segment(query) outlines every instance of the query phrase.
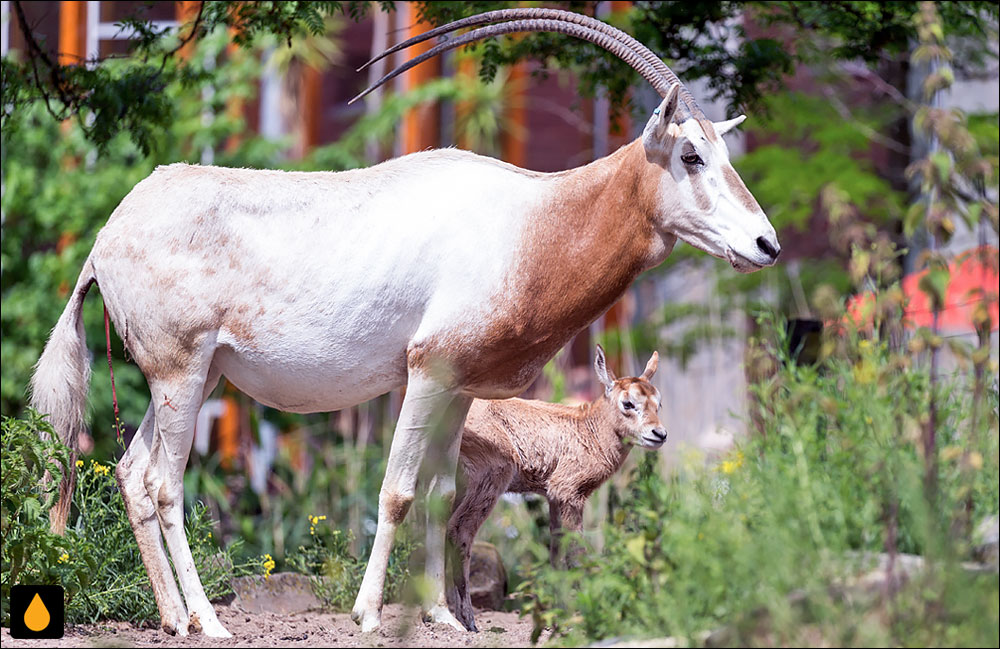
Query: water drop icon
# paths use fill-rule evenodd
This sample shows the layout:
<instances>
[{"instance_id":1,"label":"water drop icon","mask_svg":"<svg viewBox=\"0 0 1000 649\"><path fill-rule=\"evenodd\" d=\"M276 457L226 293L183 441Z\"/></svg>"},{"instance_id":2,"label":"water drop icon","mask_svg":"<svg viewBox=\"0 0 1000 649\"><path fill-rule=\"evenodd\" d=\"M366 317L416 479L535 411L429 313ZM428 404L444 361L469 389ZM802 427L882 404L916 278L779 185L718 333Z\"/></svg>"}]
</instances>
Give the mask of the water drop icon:
<instances>
[{"instance_id":1,"label":"water drop icon","mask_svg":"<svg viewBox=\"0 0 1000 649\"><path fill-rule=\"evenodd\" d=\"M24 622L27 628L35 632L39 632L45 629L49 625L51 617L49 612L38 593L36 593L25 612L24 617Z\"/></svg>"}]
</instances>

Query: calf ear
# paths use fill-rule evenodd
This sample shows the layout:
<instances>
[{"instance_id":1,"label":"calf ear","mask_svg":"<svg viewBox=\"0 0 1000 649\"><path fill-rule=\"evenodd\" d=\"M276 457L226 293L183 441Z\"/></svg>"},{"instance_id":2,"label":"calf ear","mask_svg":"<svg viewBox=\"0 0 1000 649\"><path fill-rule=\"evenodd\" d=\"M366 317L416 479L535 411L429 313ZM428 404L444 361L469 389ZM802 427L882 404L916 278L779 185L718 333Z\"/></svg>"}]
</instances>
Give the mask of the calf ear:
<instances>
[{"instance_id":1,"label":"calf ear","mask_svg":"<svg viewBox=\"0 0 1000 649\"><path fill-rule=\"evenodd\" d=\"M655 373L658 367L658 352L654 351L646 366L641 378L648 381Z\"/></svg>"},{"instance_id":2,"label":"calf ear","mask_svg":"<svg viewBox=\"0 0 1000 649\"><path fill-rule=\"evenodd\" d=\"M610 393L614 384L615 376L611 370L607 369L605 355L603 348L598 344L596 348L594 367L600 382L605 388L606 393Z\"/></svg>"}]
</instances>

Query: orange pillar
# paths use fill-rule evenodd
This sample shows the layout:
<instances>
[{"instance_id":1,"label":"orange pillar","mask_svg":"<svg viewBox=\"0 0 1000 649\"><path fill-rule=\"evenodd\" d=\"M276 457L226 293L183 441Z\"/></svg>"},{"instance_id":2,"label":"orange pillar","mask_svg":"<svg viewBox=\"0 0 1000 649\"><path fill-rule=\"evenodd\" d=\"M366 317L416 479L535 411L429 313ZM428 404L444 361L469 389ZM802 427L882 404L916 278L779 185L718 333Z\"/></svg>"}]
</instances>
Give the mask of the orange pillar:
<instances>
[{"instance_id":1,"label":"orange pillar","mask_svg":"<svg viewBox=\"0 0 1000 649\"><path fill-rule=\"evenodd\" d=\"M310 150L319 144L322 112L322 100L321 96L322 82L322 73L312 66L303 66L302 71L302 83L300 89L300 105L302 113L302 123L303 131L301 135L302 139L300 151L303 156L308 154Z\"/></svg>"},{"instance_id":2,"label":"orange pillar","mask_svg":"<svg viewBox=\"0 0 1000 649\"><path fill-rule=\"evenodd\" d=\"M71 1L65 0L60 3L59 23L60 27L58 63L62 65L78 65L83 63L86 57L86 49L87 3L83 1Z\"/></svg>"},{"instance_id":3,"label":"orange pillar","mask_svg":"<svg viewBox=\"0 0 1000 649\"><path fill-rule=\"evenodd\" d=\"M466 136L466 132L458 128L468 116L472 109L471 102L467 101L458 101L455 106L457 135L456 140L456 144L459 148L467 150L473 150L474 144ZM464 81L473 82L476 74L476 59L471 56L460 56L458 59L458 67L455 74Z\"/></svg>"},{"instance_id":4,"label":"orange pillar","mask_svg":"<svg viewBox=\"0 0 1000 649\"><path fill-rule=\"evenodd\" d=\"M193 24L199 13L201 2L193 0L182 0L176 3L175 11L176 19L181 25L180 34L180 38L185 38L190 34L189 29L193 28ZM180 59L187 59L192 53L195 44L193 40L185 45L178 53Z\"/></svg>"},{"instance_id":5,"label":"orange pillar","mask_svg":"<svg viewBox=\"0 0 1000 649\"><path fill-rule=\"evenodd\" d=\"M501 151L503 160L512 164L522 167L526 165L527 159L526 151L527 131L527 112L526 108L527 96L526 90L528 81L527 66L524 62L519 62L510 68L507 84L507 109L503 122L505 127L501 135Z\"/></svg>"},{"instance_id":6,"label":"orange pillar","mask_svg":"<svg viewBox=\"0 0 1000 649\"><path fill-rule=\"evenodd\" d=\"M631 288L622 298L611 307L604 317L603 329L622 329L628 326L631 297ZM630 116L625 112L621 112L609 123L608 144L609 151L614 151L629 140L631 127ZM632 2L627 0L611 0L610 5L611 14L627 11L631 8ZM620 368L621 358L610 359Z\"/></svg>"},{"instance_id":7,"label":"orange pillar","mask_svg":"<svg viewBox=\"0 0 1000 649\"><path fill-rule=\"evenodd\" d=\"M228 116L238 119L245 117L245 111L244 100L239 97L233 97L228 100L226 112ZM232 58L241 56L240 48L232 41L237 31L233 26L229 28L230 40L226 49L227 57ZM226 152L233 152L238 148L242 140L241 134L235 134L228 137L225 147Z\"/></svg>"},{"instance_id":8,"label":"orange pillar","mask_svg":"<svg viewBox=\"0 0 1000 649\"><path fill-rule=\"evenodd\" d=\"M622 111L612 119L609 129L609 151L613 151L631 140L631 121L630 116L627 111ZM612 0L610 3L611 14L616 14L626 12L630 10L633 3L629 0Z\"/></svg>"},{"instance_id":9,"label":"orange pillar","mask_svg":"<svg viewBox=\"0 0 1000 649\"><path fill-rule=\"evenodd\" d=\"M439 112L437 104L429 104L410 110L403 118L401 137L402 150L404 154L440 146ZM403 92L408 92L428 81L440 76L441 67L440 58L435 57L418 65L402 75L401 86ZM418 20L414 4L409 2L401 5L400 9L403 22L407 27L403 38L410 38L430 29L434 26ZM402 53L404 60L417 56L431 49L436 44L432 39L410 48Z\"/></svg>"},{"instance_id":10,"label":"orange pillar","mask_svg":"<svg viewBox=\"0 0 1000 649\"><path fill-rule=\"evenodd\" d=\"M222 399L225 406L222 416L218 419L217 430L218 435L217 440L221 466L227 470L232 470L239 453L240 435L240 410L239 401L227 393ZM225 390L229 391L229 384Z\"/></svg>"}]
</instances>

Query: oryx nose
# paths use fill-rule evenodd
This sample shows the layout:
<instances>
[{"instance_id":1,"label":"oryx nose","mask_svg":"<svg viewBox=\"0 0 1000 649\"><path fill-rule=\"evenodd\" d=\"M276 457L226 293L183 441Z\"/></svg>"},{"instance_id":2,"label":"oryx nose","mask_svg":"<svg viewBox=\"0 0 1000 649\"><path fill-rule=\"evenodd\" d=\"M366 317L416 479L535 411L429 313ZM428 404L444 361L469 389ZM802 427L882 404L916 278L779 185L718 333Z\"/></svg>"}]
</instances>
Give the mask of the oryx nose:
<instances>
[{"instance_id":1,"label":"oryx nose","mask_svg":"<svg viewBox=\"0 0 1000 649\"><path fill-rule=\"evenodd\" d=\"M661 441L665 440L667 436L667 432L662 428L654 428L651 432Z\"/></svg>"},{"instance_id":2,"label":"oryx nose","mask_svg":"<svg viewBox=\"0 0 1000 649\"><path fill-rule=\"evenodd\" d=\"M762 236L756 239L757 246L760 250L773 259L776 259L779 255L781 250L776 240L773 244L764 237Z\"/></svg>"}]
</instances>

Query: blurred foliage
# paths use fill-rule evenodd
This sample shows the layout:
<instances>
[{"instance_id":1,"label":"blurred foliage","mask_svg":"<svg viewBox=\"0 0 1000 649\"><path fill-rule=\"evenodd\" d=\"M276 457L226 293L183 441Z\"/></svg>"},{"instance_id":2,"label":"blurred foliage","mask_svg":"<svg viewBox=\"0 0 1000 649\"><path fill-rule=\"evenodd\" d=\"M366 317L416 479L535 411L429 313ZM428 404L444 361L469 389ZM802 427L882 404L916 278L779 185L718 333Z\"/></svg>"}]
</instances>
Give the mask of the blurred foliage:
<instances>
[{"instance_id":1,"label":"blurred foliage","mask_svg":"<svg viewBox=\"0 0 1000 649\"><path fill-rule=\"evenodd\" d=\"M794 92L776 95L767 100L769 118L748 121L743 128L764 142L738 159L736 165L746 183L754 188L754 195L778 231L793 227L801 231L808 228L823 190L833 185L844 194L870 222L885 224L901 217L906 196L894 189L877 171L871 158L863 156L873 145L865 131L885 131L889 115L871 116L855 113L853 120L844 120L825 97Z\"/></svg>"},{"instance_id":2,"label":"blurred foliage","mask_svg":"<svg viewBox=\"0 0 1000 649\"><path fill-rule=\"evenodd\" d=\"M343 15L359 20L372 10L392 11L394 2L328 2L221 1L201 3L180 30L158 30L146 16L142 5L120 24L134 34L126 60L93 62L92 66L58 64L34 38L20 58L6 55L2 62L3 130L16 127L10 116L33 104L43 104L56 121L75 116L89 141L104 152L117 134L125 132L144 153L149 153L157 137L170 128L178 109L177 98L161 91L176 83L192 89L214 74L210 67L177 56L184 46L199 42L220 30L231 35L235 45L250 46L264 36L288 44L325 33L328 17ZM671 2L636 3L628 10L603 17L632 34L663 59L672 62L676 73L688 82L706 78L715 98L724 98L734 113L741 107L755 107L779 86L797 62L826 58L841 61L862 60L872 66L906 52L917 34L912 20L917 2L842 2L838 3L752 2ZM627 105L629 89L637 84L638 74L611 54L594 45L564 35L542 33L486 42L483 49L482 75L489 82L500 67L523 59L578 71L585 95L605 87L615 112ZM996 32L997 5L991 2L940 3L946 31L981 42ZM518 6L516 2L419 2L421 18L437 24L483 11ZM782 39L745 29L744 14L748 10L764 25L774 28ZM593 15L597 2L570 1L545 4ZM992 49L969 47L967 59L974 62L997 57ZM29 32L20 1L11 2L15 19Z\"/></svg>"},{"instance_id":3,"label":"blurred foliage","mask_svg":"<svg viewBox=\"0 0 1000 649\"><path fill-rule=\"evenodd\" d=\"M996 646L998 582L995 572L970 573L959 562L972 558L967 526L954 524L970 516L977 522L998 509L997 385L993 380L984 398L974 403L973 376L961 372L932 395L929 371L879 337L854 330L830 331L824 342L825 360L814 366L792 363L781 319L765 315L750 360L772 373L752 386L754 433L715 465L706 468L697 452L687 457L680 473L665 479L650 456L632 474L626 507L604 529L604 551L590 553L576 570L555 572L542 560L520 590L537 625L553 627L569 645L615 636L676 637L682 645L705 642L705 634L724 628L723 645L832 645ZM881 552L923 554L926 568L891 603L866 594L856 584ZM937 497L928 501L923 485L925 463L919 438L935 399L939 410L939 443L943 448Z\"/></svg>"},{"instance_id":4,"label":"blurred foliage","mask_svg":"<svg viewBox=\"0 0 1000 649\"><path fill-rule=\"evenodd\" d=\"M147 155L152 151L154 142L173 124L179 109L178 93L163 92L172 86L179 86L190 92L214 76L212 65L203 61L189 61L179 55L184 48L222 33L239 46L252 46L259 37L268 36L292 46L293 41L325 34L328 27L327 18L343 13L358 21L367 12L370 2L274 2L215 1L198 3L197 11L178 29L157 29L145 13L149 8L138 3L133 14L120 22L123 29L131 32L129 56L122 60L90 61L88 65L61 65L51 57L34 37L29 38L25 52L4 56L2 62L3 131L17 127L16 114L33 105L43 105L53 120L60 121L73 117L87 139L103 154L118 134L126 133L137 148ZM20 2L11 2L13 16L23 33L32 33ZM383 2L383 9L391 9L392 2Z\"/></svg>"},{"instance_id":5,"label":"blurred foliage","mask_svg":"<svg viewBox=\"0 0 1000 649\"><path fill-rule=\"evenodd\" d=\"M59 584L65 588L67 623L91 622L104 618L137 621L156 618L158 614L151 588L114 476L115 465L79 460L74 505L64 536L50 533L48 511L58 494L58 481L64 470L69 451L58 442L42 441L42 434L55 437L48 423L31 409L20 419L4 417L2 426L3 514L2 554L3 624L8 627L10 587L20 584ZM221 551L212 535L212 524L202 504L188 510L185 530L206 594L213 599L230 593L230 578L259 570L258 560L238 565L233 559L240 554L239 542ZM54 479L43 480L46 470Z\"/></svg>"},{"instance_id":6,"label":"blurred foliage","mask_svg":"<svg viewBox=\"0 0 1000 649\"><path fill-rule=\"evenodd\" d=\"M826 3L766 2L637 2L629 9L600 17L627 32L672 66L673 71L685 82L705 79L714 99L725 99L732 114L761 106L761 101L782 87L784 75L791 73L796 63L817 60L853 61L859 59L872 66L907 52L917 33L912 19L919 3L861 1ZM538 33L501 39L479 46L483 51L482 75L489 80L498 68L525 59L560 68L572 68L578 73L584 93L591 96L597 87L605 88L614 108L627 105L629 90L642 82L638 74L618 58L595 45L565 35ZM987 41L996 31L998 6L990 2L940 3L945 29L951 34L974 37L977 42ZM436 25L481 12L518 6L518 2L421 2L421 16ZM593 15L596 2L554 2L543 4ZM773 27L779 36L746 28L746 11L763 25ZM982 47L972 55L980 61L996 60L995 51Z\"/></svg>"}]
</instances>

